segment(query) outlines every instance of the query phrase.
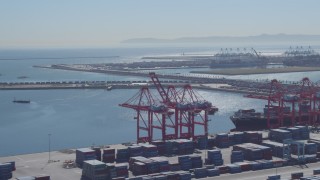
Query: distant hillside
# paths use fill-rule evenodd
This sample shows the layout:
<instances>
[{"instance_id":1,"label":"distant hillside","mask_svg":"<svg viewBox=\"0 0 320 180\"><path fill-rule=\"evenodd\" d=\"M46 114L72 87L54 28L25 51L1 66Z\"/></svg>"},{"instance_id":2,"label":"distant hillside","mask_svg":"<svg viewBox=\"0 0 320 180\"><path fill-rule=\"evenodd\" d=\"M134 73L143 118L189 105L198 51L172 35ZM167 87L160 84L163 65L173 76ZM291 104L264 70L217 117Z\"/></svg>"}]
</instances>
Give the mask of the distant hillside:
<instances>
[{"instance_id":1,"label":"distant hillside","mask_svg":"<svg viewBox=\"0 0 320 180\"><path fill-rule=\"evenodd\" d=\"M277 34L273 35L267 34L261 34L263 35L253 36L221 36L199 37L186 37L174 39L168 39L146 38L139 38L129 39L121 42L124 43L204 43L225 42L320 42L320 35L299 35Z\"/></svg>"}]
</instances>

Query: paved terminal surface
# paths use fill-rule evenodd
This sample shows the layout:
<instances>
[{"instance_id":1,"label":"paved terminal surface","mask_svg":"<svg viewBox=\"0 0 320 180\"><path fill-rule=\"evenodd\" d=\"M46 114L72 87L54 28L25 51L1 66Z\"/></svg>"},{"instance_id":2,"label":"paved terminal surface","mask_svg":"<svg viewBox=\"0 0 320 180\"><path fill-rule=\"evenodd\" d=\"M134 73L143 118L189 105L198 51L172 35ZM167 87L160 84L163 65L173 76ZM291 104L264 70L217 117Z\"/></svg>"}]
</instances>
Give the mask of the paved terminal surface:
<instances>
[{"instance_id":1,"label":"paved terminal surface","mask_svg":"<svg viewBox=\"0 0 320 180\"><path fill-rule=\"evenodd\" d=\"M55 151L50 153L50 161L48 164L49 156L49 152L30 154L20 155L5 157L0 157L0 163L15 161L16 165L16 171L13 172L13 179L20 177L29 176L47 175L51 176L51 180L79 180L83 171L79 168L64 168L63 165L64 162L70 160L76 160L75 150L71 150L67 150ZM215 177L207 178L205 179L228 180L265 180L268 176L277 174L281 175L281 179L290 179L291 173L298 172L303 172L305 176L311 176L314 169L318 169L320 166L320 162L300 166L298 165L255 171L250 171L237 174L223 174L219 176ZM222 150L222 155L224 160L224 164L229 164L232 147L228 148ZM196 153L201 154L203 158L203 161L207 151L203 150ZM124 145L109 145L113 148L119 148L124 147ZM319 137L319 134L311 134L312 138ZM266 132L263 132L264 139L267 134ZM171 158L177 158L175 157L168 157ZM273 159L277 159L274 156Z\"/></svg>"},{"instance_id":2,"label":"paved terminal surface","mask_svg":"<svg viewBox=\"0 0 320 180\"><path fill-rule=\"evenodd\" d=\"M48 163L49 157L48 153L40 153L34 154L20 155L8 157L1 157L0 162L16 161L16 171L13 172L13 179L15 178L27 176L50 175L52 180L80 180L82 170L78 168L67 169L63 168L62 164L66 160L75 159L75 153L71 154L64 153L58 152L51 152L51 158L52 162Z\"/></svg>"}]
</instances>

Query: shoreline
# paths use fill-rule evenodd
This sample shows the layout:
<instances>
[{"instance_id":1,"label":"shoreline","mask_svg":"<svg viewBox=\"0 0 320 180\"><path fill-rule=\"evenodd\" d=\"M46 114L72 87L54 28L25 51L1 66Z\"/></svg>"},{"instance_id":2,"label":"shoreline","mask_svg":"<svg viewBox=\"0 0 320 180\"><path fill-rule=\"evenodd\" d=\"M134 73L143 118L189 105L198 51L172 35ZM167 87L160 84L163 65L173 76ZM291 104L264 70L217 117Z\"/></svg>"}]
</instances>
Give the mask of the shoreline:
<instances>
[{"instance_id":1,"label":"shoreline","mask_svg":"<svg viewBox=\"0 0 320 180\"><path fill-rule=\"evenodd\" d=\"M236 68L232 68L218 69L214 69L207 71L192 71L189 73L205 74L224 75L231 75L229 76L236 75L250 75L261 74L288 73L301 72L305 72L320 71L320 67L308 67L294 66L294 67L274 68L240 68L242 69Z\"/></svg>"},{"instance_id":2,"label":"shoreline","mask_svg":"<svg viewBox=\"0 0 320 180\"><path fill-rule=\"evenodd\" d=\"M40 84L30 85L24 84L20 84L18 85L0 85L0 91L7 90L49 90L66 89L64 90L73 89L98 89L107 90L108 86L112 87L113 88L109 90L126 89L138 89L144 86L146 86L152 89L156 88L155 87L154 85L144 84L134 84L136 85L128 84L117 85L115 84L110 84L107 86L93 85L87 86L76 84L59 84L58 86L55 84ZM236 87L228 86L227 84L220 86L216 86L214 87L210 84L196 84L190 83L194 89L208 90L211 91L220 91L234 93L238 93L245 94L252 93L253 91L242 89L236 89ZM173 83L178 87L180 87L187 83ZM227 86L230 88L225 88ZM166 86L167 84L168 83L164 84Z\"/></svg>"}]
</instances>

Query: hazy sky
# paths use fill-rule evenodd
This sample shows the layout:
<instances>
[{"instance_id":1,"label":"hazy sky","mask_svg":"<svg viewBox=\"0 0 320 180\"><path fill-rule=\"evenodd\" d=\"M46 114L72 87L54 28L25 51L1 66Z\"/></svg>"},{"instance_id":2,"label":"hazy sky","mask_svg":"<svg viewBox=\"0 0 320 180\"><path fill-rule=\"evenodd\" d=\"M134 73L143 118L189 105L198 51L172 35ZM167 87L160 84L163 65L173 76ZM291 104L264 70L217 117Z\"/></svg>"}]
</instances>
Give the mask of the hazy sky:
<instances>
[{"instance_id":1,"label":"hazy sky","mask_svg":"<svg viewBox=\"0 0 320 180\"><path fill-rule=\"evenodd\" d=\"M21 47L44 46L103 46L121 42L126 39L147 37L162 38L196 37L221 35L226 36L237 36L258 35L263 33L274 34L282 33L291 34L320 34L320 0L0 0L0 47Z\"/></svg>"}]
</instances>

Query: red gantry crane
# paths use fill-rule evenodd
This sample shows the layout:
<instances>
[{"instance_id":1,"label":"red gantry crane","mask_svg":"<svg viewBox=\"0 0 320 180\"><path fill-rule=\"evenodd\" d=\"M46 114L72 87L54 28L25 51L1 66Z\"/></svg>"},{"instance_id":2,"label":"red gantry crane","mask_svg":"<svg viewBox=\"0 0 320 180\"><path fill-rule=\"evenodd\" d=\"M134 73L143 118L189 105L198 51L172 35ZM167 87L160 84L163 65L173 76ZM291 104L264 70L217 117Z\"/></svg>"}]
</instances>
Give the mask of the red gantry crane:
<instances>
[{"instance_id":1,"label":"red gantry crane","mask_svg":"<svg viewBox=\"0 0 320 180\"><path fill-rule=\"evenodd\" d=\"M166 91L160 82L157 76L153 71L149 75L157 90L162 99L162 102L174 111L175 120L171 121L173 126L175 126L175 134L174 132L176 138L191 138L196 139L197 137L204 136L206 137L208 134L208 116L209 112L213 113L219 109L213 106L210 102L206 101L198 94L194 91L190 85L185 85L180 91L176 91L175 87L171 85L168 86ZM197 126L203 126L203 134L196 134L194 130L199 129Z\"/></svg>"},{"instance_id":2,"label":"red gantry crane","mask_svg":"<svg viewBox=\"0 0 320 180\"><path fill-rule=\"evenodd\" d=\"M312 125L312 106L314 99L315 90L313 84L309 79L309 78L304 77L300 82L299 87L297 90L297 96L299 97L298 106L298 116L296 120L297 121L296 124L299 125Z\"/></svg>"},{"instance_id":3,"label":"red gantry crane","mask_svg":"<svg viewBox=\"0 0 320 180\"><path fill-rule=\"evenodd\" d=\"M318 86L316 87L314 87L314 92L313 96L312 109L310 113L312 117L311 121L312 121L313 126L318 127L320 124L320 91Z\"/></svg>"},{"instance_id":4,"label":"red gantry crane","mask_svg":"<svg viewBox=\"0 0 320 180\"><path fill-rule=\"evenodd\" d=\"M184 135L183 130L183 126L185 126L190 129L188 130L189 136L190 136L194 139L195 139L199 137L207 137L208 135L208 121L209 121L208 117L209 111L210 111L214 108L211 103L205 100L195 91L194 91L190 85L185 85L179 92L179 94L181 98L181 103L183 103L188 106L187 107L187 112L188 122L191 124L185 125L181 121L180 128L180 132L183 137ZM196 130L200 131L200 134L196 132L198 131ZM182 120L181 117L180 120Z\"/></svg>"},{"instance_id":5,"label":"red gantry crane","mask_svg":"<svg viewBox=\"0 0 320 180\"><path fill-rule=\"evenodd\" d=\"M272 80L268 86L263 88L268 88L269 90L267 95L253 94L246 95L245 97L258 99L267 100L267 104L265 107L265 113L267 120L267 127L270 128L275 128L281 126L282 123L283 125L283 108L284 104L282 100L283 98L284 91L282 85L281 85L276 79Z\"/></svg>"},{"instance_id":6,"label":"red gantry crane","mask_svg":"<svg viewBox=\"0 0 320 180\"><path fill-rule=\"evenodd\" d=\"M255 94L246 95L246 97L260 99L268 100L268 104L266 105L265 110L267 118L267 128L277 128L283 126L307 125L318 126L320 123L320 92L319 88L315 88L314 84L307 78L303 78L298 84L292 85L287 85L286 89L276 80L272 80L270 84L270 88L269 93L267 96Z\"/></svg>"}]
</instances>

